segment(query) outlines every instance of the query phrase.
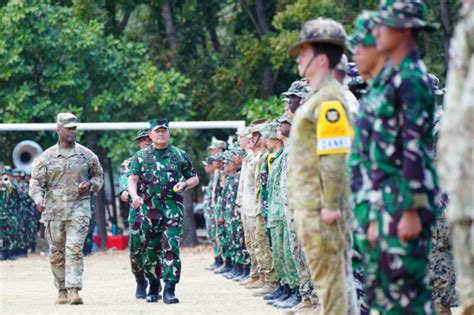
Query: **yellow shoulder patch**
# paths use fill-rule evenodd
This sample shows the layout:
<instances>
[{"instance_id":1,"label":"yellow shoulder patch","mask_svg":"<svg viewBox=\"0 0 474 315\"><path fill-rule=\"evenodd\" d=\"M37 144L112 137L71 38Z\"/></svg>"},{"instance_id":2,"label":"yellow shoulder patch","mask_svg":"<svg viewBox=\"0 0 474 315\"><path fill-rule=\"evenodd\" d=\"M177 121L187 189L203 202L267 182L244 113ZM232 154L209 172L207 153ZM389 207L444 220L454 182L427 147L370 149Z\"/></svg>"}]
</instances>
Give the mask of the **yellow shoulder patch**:
<instances>
[{"instance_id":1,"label":"yellow shoulder patch","mask_svg":"<svg viewBox=\"0 0 474 315\"><path fill-rule=\"evenodd\" d=\"M343 105L340 101L335 100L333 101L326 101L321 104L321 110L318 118L316 134L317 132L317 155L323 155L338 154L349 153L354 132L349 123L349 121Z\"/></svg>"}]
</instances>

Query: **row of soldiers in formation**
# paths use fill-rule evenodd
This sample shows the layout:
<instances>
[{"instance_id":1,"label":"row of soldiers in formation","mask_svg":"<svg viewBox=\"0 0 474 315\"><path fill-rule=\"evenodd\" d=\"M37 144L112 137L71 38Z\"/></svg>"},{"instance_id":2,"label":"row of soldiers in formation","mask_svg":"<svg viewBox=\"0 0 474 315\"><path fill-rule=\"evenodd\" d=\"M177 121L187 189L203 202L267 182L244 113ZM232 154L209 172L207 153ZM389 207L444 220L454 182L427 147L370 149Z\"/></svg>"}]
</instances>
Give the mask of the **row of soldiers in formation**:
<instances>
[{"instance_id":1,"label":"row of soldiers in formation","mask_svg":"<svg viewBox=\"0 0 474 315\"><path fill-rule=\"evenodd\" d=\"M427 73L415 43L416 33L434 28L425 18L426 7L420 0L382 2L379 12L364 11L356 20L354 33L347 39L342 25L332 20L321 18L304 23L299 40L289 51L297 57L300 75L308 80L294 82L285 94L285 114L274 120L261 119L238 131L238 143L227 148L226 142L214 139L209 148L211 155L203 162L211 180L205 190L204 207L207 227L216 260L209 268L243 285L275 307L303 313L317 313L318 305L322 314L370 314L371 308L386 314L451 314L450 308L458 305L452 245L448 222L451 228L459 275L457 283L464 315L473 313L473 273L472 222L473 216L472 191L472 145L468 137L461 139L453 136L453 112L459 110L472 114L472 105L464 93L473 93L472 45L465 45L474 33L474 8L466 1L450 51L457 59L451 61L439 151L440 167L450 199L447 213L448 197L439 189L434 157L440 111L436 111L436 98L443 94L436 77ZM346 44L351 49L360 78L352 80L359 103L343 83L344 71L355 72L341 57ZM460 179L447 177L445 165L454 159L460 163L449 165ZM473 136L468 122L461 125L468 133ZM461 149L463 160L450 153ZM449 145L449 139L458 140L456 149ZM459 122L470 120L457 114ZM461 104L461 108L453 109L454 104ZM361 91L361 80L367 83Z\"/></svg>"},{"instance_id":2,"label":"row of soldiers in formation","mask_svg":"<svg viewBox=\"0 0 474 315\"><path fill-rule=\"evenodd\" d=\"M23 170L13 169L8 166L4 166L1 171L2 179L0 186L0 249L1 255L0 260L13 259L27 256L29 250L35 253L39 218L39 214L32 199L28 195L28 189L29 177Z\"/></svg>"}]
</instances>

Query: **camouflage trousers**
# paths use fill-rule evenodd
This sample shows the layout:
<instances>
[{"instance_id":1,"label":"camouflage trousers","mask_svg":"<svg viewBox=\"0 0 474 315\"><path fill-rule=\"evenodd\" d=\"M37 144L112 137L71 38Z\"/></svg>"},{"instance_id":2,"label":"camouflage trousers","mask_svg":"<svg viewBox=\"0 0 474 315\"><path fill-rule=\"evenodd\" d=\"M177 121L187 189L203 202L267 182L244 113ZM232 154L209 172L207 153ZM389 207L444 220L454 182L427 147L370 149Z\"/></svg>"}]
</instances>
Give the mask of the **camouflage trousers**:
<instances>
[{"instance_id":1,"label":"camouflage trousers","mask_svg":"<svg viewBox=\"0 0 474 315\"><path fill-rule=\"evenodd\" d=\"M372 307L385 314L399 314L403 313L416 314L434 314L433 304L431 300L431 290L428 284L428 257L431 245L431 229L435 221L435 215L433 211L422 208L418 210L422 225L422 232L418 238L407 243L400 241L397 235L397 226L401 218L403 210L399 207L396 187L389 187L392 189L384 189L380 200L373 205L376 209L376 220L378 227L378 234L375 247L366 244L363 253L368 256L364 259L366 270L367 294L369 303Z\"/></svg>"},{"instance_id":2,"label":"camouflage trousers","mask_svg":"<svg viewBox=\"0 0 474 315\"><path fill-rule=\"evenodd\" d=\"M49 257L51 269L53 273L55 281L55 285L58 289L75 288L82 289L83 285L82 281L84 268L83 255L83 247L85 239L87 235L90 221L89 217L81 217L68 221L45 221L45 235L49 245Z\"/></svg>"},{"instance_id":3,"label":"camouflage trousers","mask_svg":"<svg viewBox=\"0 0 474 315\"><path fill-rule=\"evenodd\" d=\"M216 234L217 240L222 257L226 258L230 258L229 245L230 240L228 237L228 235L230 227L230 222L225 218L223 209L222 210L215 214L217 214L216 218L217 222Z\"/></svg>"},{"instance_id":4,"label":"camouflage trousers","mask_svg":"<svg viewBox=\"0 0 474 315\"><path fill-rule=\"evenodd\" d=\"M245 246L245 238L244 233L243 226L240 213L232 211L231 215L225 219L230 222L227 236L229 245L230 256L231 256L233 262L237 264L250 265L250 257L248 252Z\"/></svg>"},{"instance_id":5,"label":"camouflage trousers","mask_svg":"<svg viewBox=\"0 0 474 315\"><path fill-rule=\"evenodd\" d=\"M445 215L443 212L437 220L435 229L432 238L432 247L429 259L429 284L432 289L432 299L436 308L440 305L451 307L454 307L458 305L458 299L455 288L456 284L456 278L454 268L454 262L450 234L446 221Z\"/></svg>"},{"instance_id":6,"label":"camouflage trousers","mask_svg":"<svg viewBox=\"0 0 474 315\"><path fill-rule=\"evenodd\" d=\"M258 278L259 276L259 272L257 263L255 255L255 250L252 246L251 237L251 230L252 226L251 221L255 219L256 218L250 217L241 212L242 226L243 224L244 234L245 246L249 254L251 267L249 276L252 278Z\"/></svg>"},{"instance_id":7,"label":"camouflage trousers","mask_svg":"<svg viewBox=\"0 0 474 315\"><path fill-rule=\"evenodd\" d=\"M170 218L165 215L163 215L156 219L152 219L145 217L141 227L144 238L145 256L143 265L146 277L150 283L161 278L165 281L175 282L179 282L181 271L181 262L179 254L181 240L183 229L183 215Z\"/></svg>"},{"instance_id":8,"label":"camouflage trousers","mask_svg":"<svg viewBox=\"0 0 474 315\"><path fill-rule=\"evenodd\" d=\"M258 273L263 274L265 278L265 282L273 284L277 284L276 273L274 268L273 261L270 246L270 242L269 237L267 233L264 220L261 214L256 216L257 217L252 217L250 221L250 241L255 252L255 258L257 263Z\"/></svg>"},{"instance_id":9,"label":"camouflage trousers","mask_svg":"<svg viewBox=\"0 0 474 315\"><path fill-rule=\"evenodd\" d=\"M301 243L297 236L295 223L294 221L293 212L288 209L286 209L285 213L289 235L290 250L294 259L300 280L299 291L302 297L310 301L315 305L319 303L319 299L316 294L314 287L306 258L303 251Z\"/></svg>"},{"instance_id":10,"label":"camouflage trousers","mask_svg":"<svg viewBox=\"0 0 474 315\"><path fill-rule=\"evenodd\" d=\"M457 290L460 296L461 304L464 310L468 309L471 313L466 310L465 314L470 314L474 313L474 285L473 287L474 279L474 224L467 220L463 222L455 222L451 224L453 245L456 266L456 270L458 275L457 282Z\"/></svg>"},{"instance_id":11,"label":"camouflage trousers","mask_svg":"<svg viewBox=\"0 0 474 315\"><path fill-rule=\"evenodd\" d=\"M130 228L128 248L131 265L131 270L134 275L138 276L144 274L145 245L145 238L143 234L143 229L141 229L141 222L130 222Z\"/></svg>"},{"instance_id":12,"label":"camouflage trousers","mask_svg":"<svg viewBox=\"0 0 474 315\"><path fill-rule=\"evenodd\" d=\"M270 233L272 242L272 255L276 273L280 283L283 285L287 284L291 289L299 287L300 279L291 250L289 236L289 232L285 221L276 221L270 229Z\"/></svg>"},{"instance_id":13,"label":"camouflage trousers","mask_svg":"<svg viewBox=\"0 0 474 315\"><path fill-rule=\"evenodd\" d=\"M208 236L212 246L214 254L214 257L217 257L221 255L221 250L216 236L217 234L217 223L215 214L213 209L209 207L209 211L206 215L206 226L208 234Z\"/></svg>"},{"instance_id":14,"label":"camouflage trousers","mask_svg":"<svg viewBox=\"0 0 474 315\"><path fill-rule=\"evenodd\" d=\"M346 280L346 276L344 223L339 220L332 224L328 225L321 221L319 209L295 209L294 216L296 230L306 256L313 283L322 308L321 314L347 314L348 308L348 300Z\"/></svg>"}]
</instances>

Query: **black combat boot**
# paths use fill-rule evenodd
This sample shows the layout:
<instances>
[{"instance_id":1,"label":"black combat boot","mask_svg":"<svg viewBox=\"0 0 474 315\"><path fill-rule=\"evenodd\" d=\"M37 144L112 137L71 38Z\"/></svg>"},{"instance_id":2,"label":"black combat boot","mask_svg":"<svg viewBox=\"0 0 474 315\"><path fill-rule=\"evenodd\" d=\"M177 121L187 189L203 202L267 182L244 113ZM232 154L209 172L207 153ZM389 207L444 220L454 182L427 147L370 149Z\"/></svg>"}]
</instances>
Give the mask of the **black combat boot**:
<instances>
[{"instance_id":1,"label":"black combat boot","mask_svg":"<svg viewBox=\"0 0 474 315\"><path fill-rule=\"evenodd\" d=\"M214 271L214 270L219 268L224 263L222 258L219 254L219 256L216 256L213 264L206 268L206 270Z\"/></svg>"},{"instance_id":2,"label":"black combat boot","mask_svg":"<svg viewBox=\"0 0 474 315\"><path fill-rule=\"evenodd\" d=\"M292 289L292 295L287 299L283 301L279 302L273 304L274 307L281 309L286 309L291 308L295 306L300 303L301 303L302 299L300 294L299 292L299 288L297 287L294 289Z\"/></svg>"},{"instance_id":3,"label":"black combat boot","mask_svg":"<svg viewBox=\"0 0 474 315\"><path fill-rule=\"evenodd\" d=\"M235 280L233 279L240 277L244 272L244 268L243 264L235 264L237 265L236 270L230 277L229 279Z\"/></svg>"},{"instance_id":4,"label":"black combat boot","mask_svg":"<svg viewBox=\"0 0 474 315\"><path fill-rule=\"evenodd\" d=\"M161 289L161 286L160 279L156 279L155 281L151 281L150 284L148 291L148 293L146 297L146 301L149 303L154 303L158 302L161 297L161 296L159 293Z\"/></svg>"},{"instance_id":5,"label":"black combat boot","mask_svg":"<svg viewBox=\"0 0 474 315\"><path fill-rule=\"evenodd\" d=\"M283 303L281 302L285 301L291 297L294 293L295 292L291 289L290 289L288 285L285 285L284 288L279 296L275 296L274 299L269 300L268 299L267 304L272 305L274 305L278 303Z\"/></svg>"},{"instance_id":6,"label":"black combat boot","mask_svg":"<svg viewBox=\"0 0 474 315\"><path fill-rule=\"evenodd\" d=\"M225 274L224 275L225 278L230 279L234 278L237 274L240 274L242 269L240 264L234 263L233 267L231 271Z\"/></svg>"},{"instance_id":7,"label":"black combat boot","mask_svg":"<svg viewBox=\"0 0 474 315\"><path fill-rule=\"evenodd\" d=\"M136 287L135 297L138 299L146 299L147 294L146 290L147 290L148 283L143 273L136 273L138 274L134 274L136 281L137 286Z\"/></svg>"},{"instance_id":8,"label":"black combat boot","mask_svg":"<svg viewBox=\"0 0 474 315\"><path fill-rule=\"evenodd\" d=\"M214 271L214 273L219 274L221 274L229 272L232 268L232 263L230 258L226 258L225 263L223 268L218 269Z\"/></svg>"},{"instance_id":9,"label":"black combat boot","mask_svg":"<svg viewBox=\"0 0 474 315\"><path fill-rule=\"evenodd\" d=\"M165 284L163 295L163 300L165 304L174 304L179 303L179 299L175 296L175 288L176 282L166 281Z\"/></svg>"},{"instance_id":10,"label":"black combat boot","mask_svg":"<svg viewBox=\"0 0 474 315\"><path fill-rule=\"evenodd\" d=\"M249 263L248 265L243 265L243 270L242 274L238 277L237 277L232 280L239 282L246 280L247 280L250 274L250 271L251 267Z\"/></svg>"},{"instance_id":11,"label":"black combat boot","mask_svg":"<svg viewBox=\"0 0 474 315\"><path fill-rule=\"evenodd\" d=\"M285 290L285 286L287 285L282 285L280 284L276 290L270 293L263 296L263 299L266 300L272 300L276 299L279 295L283 293L283 290Z\"/></svg>"}]
</instances>

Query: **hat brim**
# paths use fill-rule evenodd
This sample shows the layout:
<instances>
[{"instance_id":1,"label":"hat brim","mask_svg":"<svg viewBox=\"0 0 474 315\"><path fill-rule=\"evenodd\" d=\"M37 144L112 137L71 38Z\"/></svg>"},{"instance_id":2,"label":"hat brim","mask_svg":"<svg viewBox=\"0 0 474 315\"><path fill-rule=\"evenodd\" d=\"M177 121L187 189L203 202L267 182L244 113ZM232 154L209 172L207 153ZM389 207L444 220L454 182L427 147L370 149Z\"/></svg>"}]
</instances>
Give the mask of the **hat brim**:
<instances>
[{"instance_id":1,"label":"hat brim","mask_svg":"<svg viewBox=\"0 0 474 315\"><path fill-rule=\"evenodd\" d=\"M407 26L407 19L404 19L396 17L385 17L378 14L373 20L378 24L382 24L389 27L397 29L418 29L423 30L429 32L435 31L439 28L437 24L430 23L424 20L418 19L412 19L410 26Z\"/></svg>"},{"instance_id":2,"label":"hat brim","mask_svg":"<svg viewBox=\"0 0 474 315\"><path fill-rule=\"evenodd\" d=\"M141 136L135 137L135 141L136 141L143 138L148 138L148 135L143 135Z\"/></svg>"},{"instance_id":3,"label":"hat brim","mask_svg":"<svg viewBox=\"0 0 474 315\"><path fill-rule=\"evenodd\" d=\"M292 56L296 56L298 55L300 50L303 45L308 44L324 43L337 45L343 48L344 51L348 51L344 40L324 39L313 39L311 40L307 40L299 42L291 47L289 48L288 53Z\"/></svg>"},{"instance_id":4,"label":"hat brim","mask_svg":"<svg viewBox=\"0 0 474 315\"><path fill-rule=\"evenodd\" d=\"M76 127L78 126L77 122L69 122L71 123L62 124L61 126L65 128L69 128Z\"/></svg>"},{"instance_id":5,"label":"hat brim","mask_svg":"<svg viewBox=\"0 0 474 315\"><path fill-rule=\"evenodd\" d=\"M169 129L169 126L165 125L158 125L154 127L153 126L152 130L156 130L161 128L168 129Z\"/></svg>"}]
</instances>

